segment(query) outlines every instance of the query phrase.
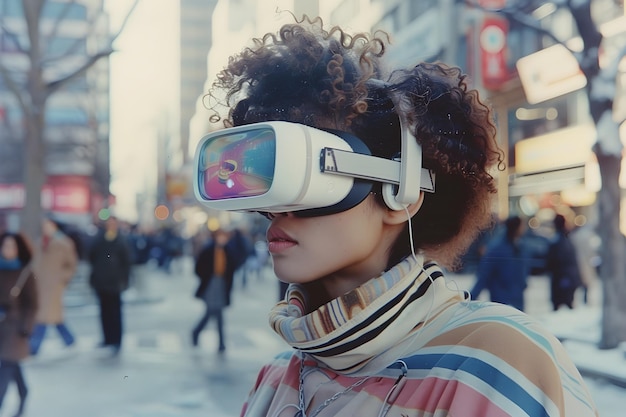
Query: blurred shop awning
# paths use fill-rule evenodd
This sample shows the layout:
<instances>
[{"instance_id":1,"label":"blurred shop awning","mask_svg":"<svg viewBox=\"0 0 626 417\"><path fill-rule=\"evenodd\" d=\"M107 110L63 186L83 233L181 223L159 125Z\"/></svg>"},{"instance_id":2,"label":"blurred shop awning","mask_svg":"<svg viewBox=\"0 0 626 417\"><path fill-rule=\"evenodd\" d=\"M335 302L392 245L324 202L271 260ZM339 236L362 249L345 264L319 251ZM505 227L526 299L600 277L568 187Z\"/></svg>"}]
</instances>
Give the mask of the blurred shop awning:
<instances>
[{"instance_id":1,"label":"blurred shop awning","mask_svg":"<svg viewBox=\"0 0 626 417\"><path fill-rule=\"evenodd\" d=\"M574 165L576 166L565 167L549 170L520 174L513 174L509 176L509 196L512 197L527 195L561 191L573 187L583 185L585 181L585 165Z\"/></svg>"},{"instance_id":2,"label":"blurred shop awning","mask_svg":"<svg viewBox=\"0 0 626 417\"><path fill-rule=\"evenodd\" d=\"M590 173L586 167L595 160L592 150L596 135L595 125L586 123L563 128L541 135L519 141L515 145L515 169L513 174L509 175L509 195L510 197L561 191L586 184L586 178Z\"/></svg>"}]
</instances>

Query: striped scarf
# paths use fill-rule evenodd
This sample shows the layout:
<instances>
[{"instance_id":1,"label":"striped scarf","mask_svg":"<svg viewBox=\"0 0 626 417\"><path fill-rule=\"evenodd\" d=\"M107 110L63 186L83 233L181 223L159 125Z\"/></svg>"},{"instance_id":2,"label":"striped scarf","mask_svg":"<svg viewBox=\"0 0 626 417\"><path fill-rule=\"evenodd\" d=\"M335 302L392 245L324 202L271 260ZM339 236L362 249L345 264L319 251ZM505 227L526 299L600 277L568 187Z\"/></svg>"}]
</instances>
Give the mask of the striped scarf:
<instances>
[{"instance_id":1,"label":"striped scarf","mask_svg":"<svg viewBox=\"0 0 626 417\"><path fill-rule=\"evenodd\" d=\"M307 297L301 285L291 283L284 301L277 304L270 313L270 323L273 329L289 344L296 349L311 356L338 373L355 376L377 371L389 365L389 358L401 357L406 346L402 343L410 338L412 347L416 347L415 340L429 320L452 302L457 302L465 298L459 291L449 290L446 286L441 269L434 263L424 263L422 255L416 258L408 257L390 270L307 314Z\"/></svg>"}]
</instances>

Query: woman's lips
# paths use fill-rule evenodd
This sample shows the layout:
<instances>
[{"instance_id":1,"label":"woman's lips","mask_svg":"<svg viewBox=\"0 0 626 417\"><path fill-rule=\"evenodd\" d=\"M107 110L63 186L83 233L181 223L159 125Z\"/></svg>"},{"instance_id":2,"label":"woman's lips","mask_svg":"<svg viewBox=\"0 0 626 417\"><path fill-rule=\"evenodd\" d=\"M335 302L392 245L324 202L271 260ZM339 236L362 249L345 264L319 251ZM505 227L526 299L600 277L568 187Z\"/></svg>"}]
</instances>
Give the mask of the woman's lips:
<instances>
[{"instance_id":1,"label":"woman's lips","mask_svg":"<svg viewBox=\"0 0 626 417\"><path fill-rule=\"evenodd\" d=\"M299 243L290 237L287 233L280 229L276 227L270 227L267 232L268 251L273 254L277 254L282 252L297 245Z\"/></svg>"}]
</instances>

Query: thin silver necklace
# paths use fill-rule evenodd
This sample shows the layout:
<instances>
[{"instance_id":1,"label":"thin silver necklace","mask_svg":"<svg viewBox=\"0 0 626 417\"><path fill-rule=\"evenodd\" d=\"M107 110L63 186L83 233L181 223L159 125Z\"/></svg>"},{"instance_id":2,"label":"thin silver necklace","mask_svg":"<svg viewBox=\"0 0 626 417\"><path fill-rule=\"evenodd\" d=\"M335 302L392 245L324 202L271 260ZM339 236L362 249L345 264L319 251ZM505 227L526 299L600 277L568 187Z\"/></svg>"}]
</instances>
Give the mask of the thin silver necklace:
<instances>
[{"instance_id":1,"label":"thin silver necklace","mask_svg":"<svg viewBox=\"0 0 626 417\"><path fill-rule=\"evenodd\" d=\"M371 376L367 376L357 381L342 391L335 393L334 395L327 399L308 416L305 411L306 407L304 393L304 355L301 359L299 381L299 402L298 411L294 417L315 417L324 409L333 402L343 395L366 382Z\"/></svg>"}]
</instances>

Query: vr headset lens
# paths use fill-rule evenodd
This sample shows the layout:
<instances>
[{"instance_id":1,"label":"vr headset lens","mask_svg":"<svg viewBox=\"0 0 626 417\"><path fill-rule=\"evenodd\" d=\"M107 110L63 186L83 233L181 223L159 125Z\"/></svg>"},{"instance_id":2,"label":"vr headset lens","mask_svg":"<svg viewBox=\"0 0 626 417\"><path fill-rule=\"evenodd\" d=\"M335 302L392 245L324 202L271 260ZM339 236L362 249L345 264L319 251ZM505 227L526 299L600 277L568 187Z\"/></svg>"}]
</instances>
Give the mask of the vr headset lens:
<instances>
[{"instance_id":1,"label":"vr headset lens","mask_svg":"<svg viewBox=\"0 0 626 417\"><path fill-rule=\"evenodd\" d=\"M198 183L202 196L208 200L220 200L264 195L270 188L274 179L276 150L276 138L274 130L270 128L255 128L249 130L223 134L216 136L202 145L199 159L202 167Z\"/></svg>"}]
</instances>

